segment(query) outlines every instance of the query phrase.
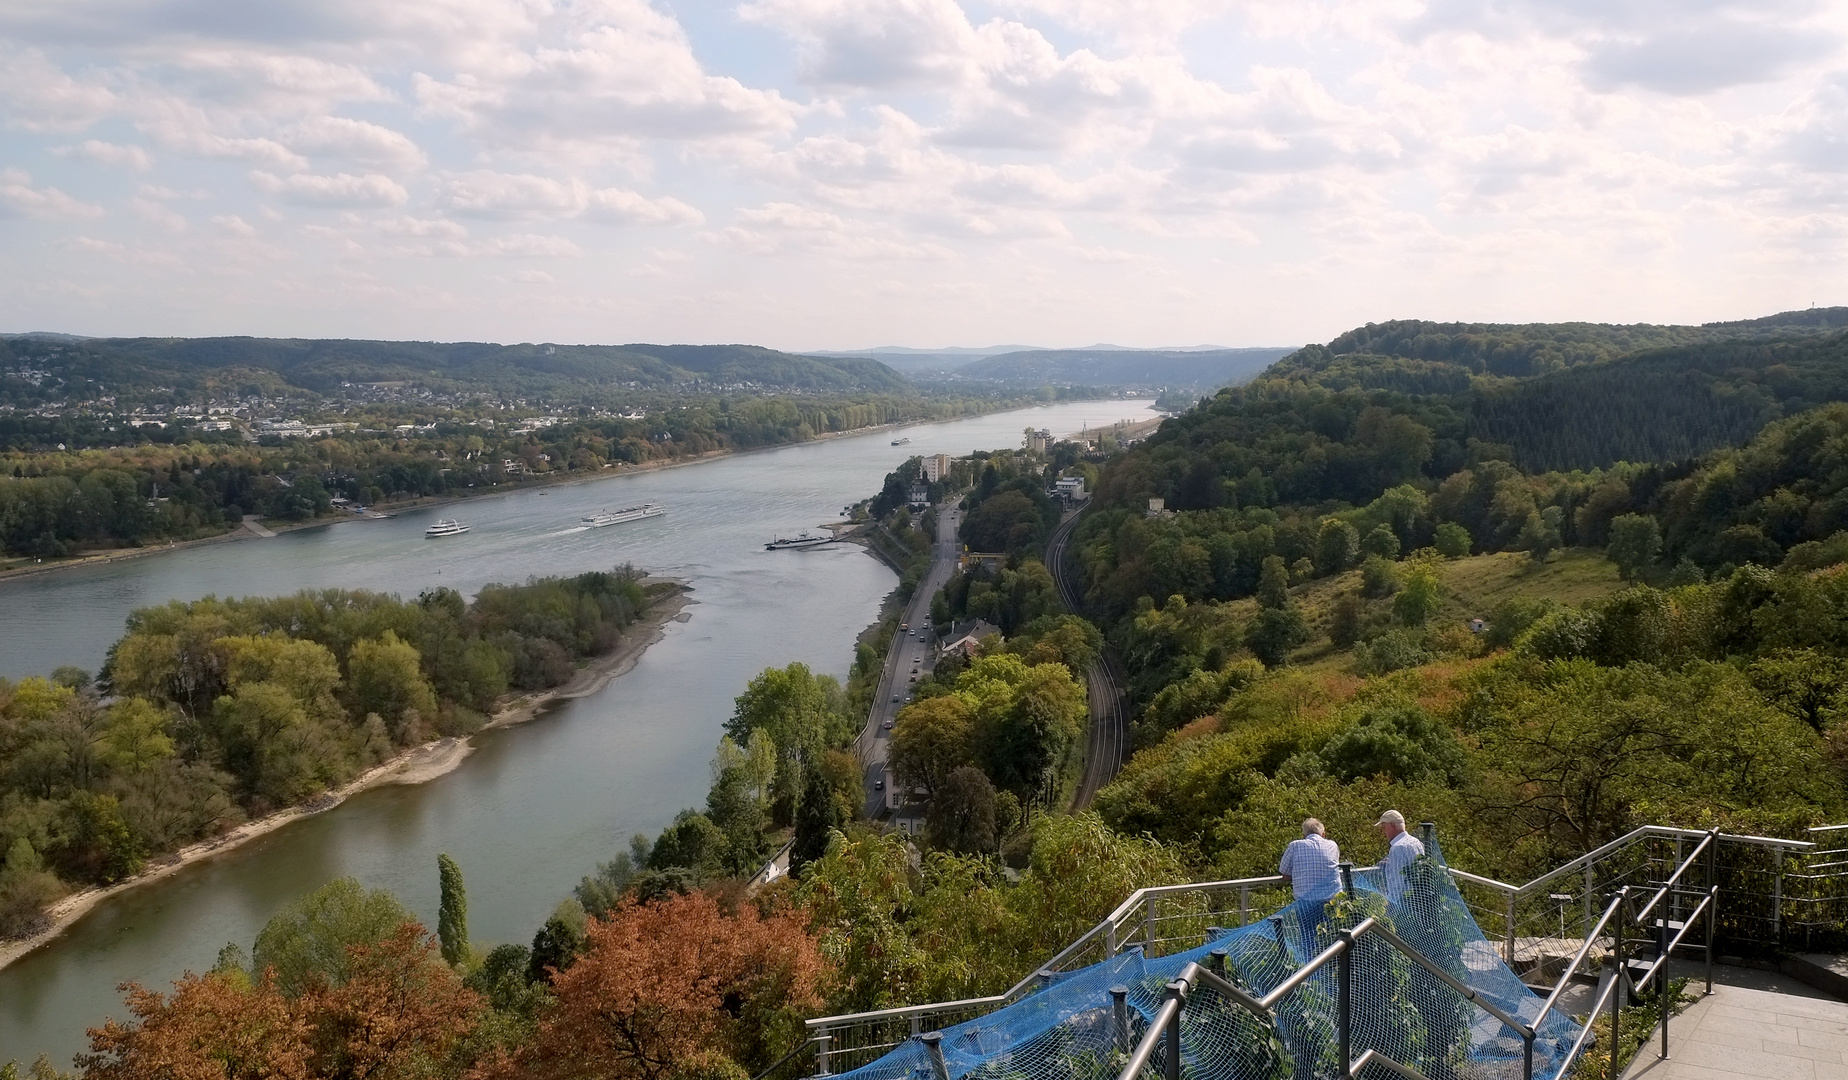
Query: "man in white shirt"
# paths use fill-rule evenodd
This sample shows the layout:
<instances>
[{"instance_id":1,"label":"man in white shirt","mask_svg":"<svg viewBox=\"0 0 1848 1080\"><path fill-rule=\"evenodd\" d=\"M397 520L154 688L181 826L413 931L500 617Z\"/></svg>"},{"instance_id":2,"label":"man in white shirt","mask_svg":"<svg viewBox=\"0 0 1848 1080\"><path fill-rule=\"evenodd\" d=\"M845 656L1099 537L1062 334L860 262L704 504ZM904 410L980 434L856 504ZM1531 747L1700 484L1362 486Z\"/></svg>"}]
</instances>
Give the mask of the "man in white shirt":
<instances>
[{"instance_id":1,"label":"man in white shirt","mask_svg":"<svg viewBox=\"0 0 1848 1080\"><path fill-rule=\"evenodd\" d=\"M1338 866L1340 855L1338 845L1326 838L1324 825L1316 818L1308 818L1302 824L1303 838L1287 844L1280 861L1279 872L1291 885L1295 896L1305 962L1316 954L1316 932L1322 921L1323 904L1341 890Z\"/></svg>"},{"instance_id":2,"label":"man in white shirt","mask_svg":"<svg viewBox=\"0 0 1848 1080\"><path fill-rule=\"evenodd\" d=\"M1421 841L1406 831L1404 816L1394 808L1384 812L1376 823L1382 835L1389 843L1388 854L1379 866L1388 900L1395 904L1401 903L1407 883L1406 873L1414 862L1426 853Z\"/></svg>"}]
</instances>

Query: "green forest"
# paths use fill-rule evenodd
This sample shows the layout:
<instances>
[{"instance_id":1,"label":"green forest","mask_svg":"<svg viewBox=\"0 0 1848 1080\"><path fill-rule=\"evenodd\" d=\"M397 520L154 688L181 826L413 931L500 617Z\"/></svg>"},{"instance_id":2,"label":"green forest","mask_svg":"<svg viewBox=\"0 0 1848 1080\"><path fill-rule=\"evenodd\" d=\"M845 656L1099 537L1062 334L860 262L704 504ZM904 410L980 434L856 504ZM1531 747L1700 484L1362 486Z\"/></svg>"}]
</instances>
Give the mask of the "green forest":
<instances>
[{"instance_id":1,"label":"green forest","mask_svg":"<svg viewBox=\"0 0 1848 1080\"><path fill-rule=\"evenodd\" d=\"M0 687L0 936L29 932L43 904L72 887L111 883L138 873L150 860L276 809L307 803L414 744L478 730L509 693L541 690L567 683L583 661L613 650L625 628L677 585L645 581L628 566L611 571L485 587L471 604L449 589L430 590L411 601L374 593L328 590L275 599L205 600L137 610L96 680L74 668Z\"/></svg>"}]
</instances>

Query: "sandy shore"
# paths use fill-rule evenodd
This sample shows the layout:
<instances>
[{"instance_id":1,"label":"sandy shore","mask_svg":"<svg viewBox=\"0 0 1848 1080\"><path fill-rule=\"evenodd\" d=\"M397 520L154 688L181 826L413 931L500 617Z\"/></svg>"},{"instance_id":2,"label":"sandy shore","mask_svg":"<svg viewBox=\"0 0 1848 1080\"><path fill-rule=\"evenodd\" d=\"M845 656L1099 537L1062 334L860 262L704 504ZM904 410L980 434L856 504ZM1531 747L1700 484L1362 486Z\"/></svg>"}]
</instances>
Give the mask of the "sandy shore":
<instances>
[{"instance_id":1,"label":"sandy shore","mask_svg":"<svg viewBox=\"0 0 1848 1080\"><path fill-rule=\"evenodd\" d=\"M142 873L111 886L86 889L65 897L46 909L47 925L27 938L0 943L0 969L57 937L101 902L124 891L165 878L186 867L273 832L297 820L333 808L351 796L374 787L393 784L422 784L454 771L474 749L468 737L445 737L408 749L337 788L296 806L253 820L223 834L153 860ZM683 610L694 602L685 582L673 581L678 590L657 600L644 617L628 628L616 650L587 664L564 686L520 696L506 704L482 730L519 724L533 719L554 703L593 695L633 668L645 651L664 636L666 623L682 618ZM650 584L673 579L648 579Z\"/></svg>"}]
</instances>

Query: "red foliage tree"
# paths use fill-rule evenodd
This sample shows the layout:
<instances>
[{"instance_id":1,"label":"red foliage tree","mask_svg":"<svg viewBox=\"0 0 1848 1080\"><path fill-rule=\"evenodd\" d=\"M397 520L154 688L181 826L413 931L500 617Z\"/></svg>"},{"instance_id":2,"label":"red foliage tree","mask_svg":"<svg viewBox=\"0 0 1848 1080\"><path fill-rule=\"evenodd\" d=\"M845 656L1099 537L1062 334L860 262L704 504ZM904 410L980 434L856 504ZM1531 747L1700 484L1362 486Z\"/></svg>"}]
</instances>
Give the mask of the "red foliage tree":
<instances>
[{"instance_id":1,"label":"red foliage tree","mask_svg":"<svg viewBox=\"0 0 1848 1080\"><path fill-rule=\"evenodd\" d=\"M697 1062L701 1071L712 1070L715 1055L760 1068L799 1040L801 1014L819 1006L818 982L824 966L817 945L794 915L786 911L763 916L747 904L735 915L727 915L713 898L696 893L647 904L625 902L605 920L593 920L588 928L586 955L554 979L555 1004L543 1020L534 1043L496 1070L497 1074L553 1080L674 1080Z\"/></svg>"},{"instance_id":2,"label":"red foliage tree","mask_svg":"<svg viewBox=\"0 0 1848 1080\"><path fill-rule=\"evenodd\" d=\"M348 976L338 985L319 984L294 999L281 994L268 970L252 984L237 974L184 975L171 998L125 983L132 1023L111 1020L89 1032L92 1052L79 1059L86 1080L386 1080L442 1074L456 1045L474 1028L484 1006L479 995L464 987L454 972L436 958L437 945L417 923L407 922L378 944L348 946Z\"/></svg>"}]
</instances>

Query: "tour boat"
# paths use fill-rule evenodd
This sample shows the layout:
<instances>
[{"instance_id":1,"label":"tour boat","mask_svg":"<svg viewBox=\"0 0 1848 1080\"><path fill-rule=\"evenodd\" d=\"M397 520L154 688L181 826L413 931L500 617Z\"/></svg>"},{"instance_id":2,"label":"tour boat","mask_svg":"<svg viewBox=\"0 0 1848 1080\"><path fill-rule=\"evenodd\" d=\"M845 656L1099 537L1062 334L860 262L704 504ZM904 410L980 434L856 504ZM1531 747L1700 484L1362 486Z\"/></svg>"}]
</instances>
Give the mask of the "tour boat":
<instances>
[{"instance_id":1,"label":"tour boat","mask_svg":"<svg viewBox=\"0 0 1848 1080\"><path fill-rule=\"evenodd\" d=\"M902 437L892 441L890 445L895 446L908 445L911 441L908 437Z\"/></svg>"},{"instance_id":2,"label":"tour boat","mask_svg":"<svg viewBox=\"0 0 1848 1080\"><path fill-rule=\"evenodd\" d=\"M766 550L778 550L806 548L834 542L834 538L817 536L804 532L797 537L791 538L777 538L765 545Z\"/></svg>"},{"instance_id":3,"label":"tour boat","mask_svg":"<svg viewBox=\"0 0 1848 1080\"><path fill-rule=\"evenodd\" d=\"M454 519L441 519L427 529L425 536L429 538L457 535L469 531L469 526Z\"/></svg>"},{"instance_id":4,"label":"tour boat","mask_svg":"<svg viewBox=\"0 0 1848 1080\"><path fill-rule=\"evenodd\" d=\"M615 511L604 510L581 519L583 526L590 528L599 528L649 517L660 516L665 513L665 507L656 503L651 502Z\"/></svg>"}]
</instances>

